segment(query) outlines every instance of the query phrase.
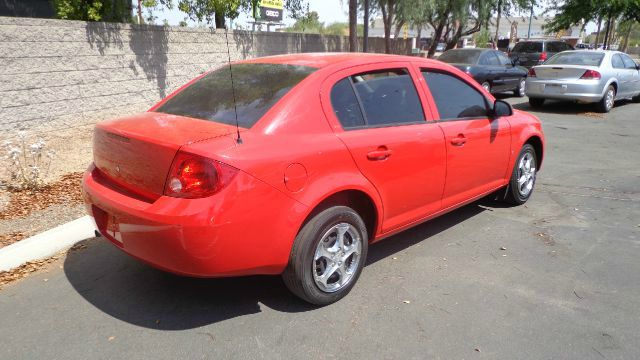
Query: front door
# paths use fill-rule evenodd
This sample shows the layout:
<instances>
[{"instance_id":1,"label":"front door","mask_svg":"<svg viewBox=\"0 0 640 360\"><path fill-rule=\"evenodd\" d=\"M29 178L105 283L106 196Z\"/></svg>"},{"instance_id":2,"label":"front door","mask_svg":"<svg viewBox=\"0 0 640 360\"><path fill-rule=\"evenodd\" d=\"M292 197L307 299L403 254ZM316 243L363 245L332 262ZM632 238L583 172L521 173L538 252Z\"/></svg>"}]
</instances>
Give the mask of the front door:
<instances>
[{"instance_id":1,"label":"front door","mask_svg":"<svg viewBox=\"0 0 640 360\"><path fill-rule=\"evenodd\" d=\"M424 95L417 92L408 64L398 63L392 68L379 69L381 65L360 67L343 71L328 81L335 82L331 86L331 101L333 113L342 126L335 133L345 144L362 174L375 186L381 198L383 206L382 231L387 232L438 211L441 207L441 197L444 186L446 153L442 131L435 122L426 120L421 99Z\"/></svg>"},{"instance_id":2,"label":"front door","mask_svg":"<svg viewBox=\"0 0 640 360\"><path fill-rule=\"evenodd\" d=\"M453 206L469 199L488 192L506 184L511 148L511 128L507 118L490 118L486 97L475 88L465 81L452 75L435 71L423 70L422 72L439 114L439 125L443 131L447 150L447 174L442 203L443 208Z\"/></svg>"}]
</instances>

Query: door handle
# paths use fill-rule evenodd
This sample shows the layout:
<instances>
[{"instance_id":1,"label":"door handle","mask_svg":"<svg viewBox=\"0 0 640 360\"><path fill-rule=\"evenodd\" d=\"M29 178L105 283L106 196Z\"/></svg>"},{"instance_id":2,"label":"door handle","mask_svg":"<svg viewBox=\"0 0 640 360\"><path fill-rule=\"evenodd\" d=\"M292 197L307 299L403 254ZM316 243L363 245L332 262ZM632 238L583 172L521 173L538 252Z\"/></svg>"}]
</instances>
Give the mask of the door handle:
<instances>
[{"instance_id":1,"label":"door handle","mask_svg":"<svg viewBox=\"0 0 640 360\"><path fill-rule=\"evenodd\" d=\"M385 160L392 155L393 151L383 146L382 146L375 150L368 153L367 154L367 158L372 161L378 161Z\"/></svg>"},{"instance_id":2,"label":"door handle","mask_svg":"<svg viewBox=\"0 0 640 360\"><path fill-rule=\"evenodd\" d=\"M459 134L459 135L451 140L451 144L454 146L462 146L466 143L467 139L463 134Z\"/></svg>"}]
</instances>

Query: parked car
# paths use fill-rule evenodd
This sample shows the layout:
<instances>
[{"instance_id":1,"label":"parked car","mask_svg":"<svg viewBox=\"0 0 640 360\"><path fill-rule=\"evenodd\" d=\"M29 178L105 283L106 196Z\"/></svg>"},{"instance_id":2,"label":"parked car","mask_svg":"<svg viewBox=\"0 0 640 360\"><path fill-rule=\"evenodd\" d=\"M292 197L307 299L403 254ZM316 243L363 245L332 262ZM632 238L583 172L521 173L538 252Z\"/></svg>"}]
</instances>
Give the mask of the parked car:
<instances>
[{"instance_id":1,"label":"parked car","mask_svg":"<svg viewBox=\"0 0 640 360\"><path fill-rule=\"evenodd\" d=\"M572 46L563 41L555 40L526 40L517 43L509 54L509 57L517 64L528 68L533 66L542 64L549 58L558 53L563 51L574 50Z\"/></svg>"},{"instance_id":2,"label":"parked car","mask_svg":"<svg viewBox=\"0 0 640 360\"><path fill-rule=\"evenodd\" d=\"M83 177L84 198L90 215L95 219L99 232L119 249L159 269L188 276L209 277L280 273L289 289L303 299L319 306L337 301L351 290L364 267L369 244L498 191L499 198L518 205L530 198L543 157L544 137L539 119L494 98L460 70L438 61L405 56L362 54L295 54L253 59L234 63L201 75L142 114L97 124L94 136L94 161Z\"/></svg>"},{"instance_id":3,"label":"parked car","mask_svg":"<svg viewBox=\"0 0 640 360\"><path fill-rule=\"evenodd\" d=\"M586 50L590 50L594 49L594 46L591 44L581 43L576 45L575 49Z\"/></svg>"},{"instance_id":4,"label":"parked car","mask_svg":"<svg viewBox=\"0 0 640 360\"><path fill-rule=\"evenodd\" d=\"M474 78L486 90L493 93L511 91L517 96L521 97L525 96L525 81L527 74L527 69L519 66L515 66L509 58L503 53L499 51L490 49L452 49L443 53L438 60L451 64Z\"/></svg>"},{"instance_id":5,"label":"parked car","mask_svg":"<svg viewBox=\"0 0 640 360\"><path fill-rule=\"evenodd\" d=\"M615 51L602 50L584 51L563 52L554 56L543 65L531 68L526 83L526 93L529 98L529 103L534 107L541 107L546 99L571 100L587 103L596 103L600 112L608 112L613 108L615 100L622 99L631 99L640 100L640 66L633 61L627 54Z\"/></svg>"}]
</instances>

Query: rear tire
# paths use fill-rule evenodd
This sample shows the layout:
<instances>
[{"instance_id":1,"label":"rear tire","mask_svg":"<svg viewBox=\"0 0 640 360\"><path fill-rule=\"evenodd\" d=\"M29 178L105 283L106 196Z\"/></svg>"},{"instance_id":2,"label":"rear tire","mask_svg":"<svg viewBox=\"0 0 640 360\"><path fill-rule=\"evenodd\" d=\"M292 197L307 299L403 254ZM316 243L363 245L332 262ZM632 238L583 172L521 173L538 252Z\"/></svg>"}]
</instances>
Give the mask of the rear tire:
<instances>
[{"instance_id":1,"label":"rear tire","mask_svg":"<svg viewBox=\"0 0 640 360\"><path fill-rule=\"evenodd\" d=\"M545 101L545 99L543 98L529 98L529 103L532 108L538 108L542 107Z\"/></svg>"},{"instance_id":2,"label":"rear tire","mask_svg":"<svg viewBox=\"0 0 640 360\"><path fill-rule=\"evenodd\" d=\"M504 201L514 205L520 205L525 203L529 198L533 192L537 173L537 157L534 147L530 144L524 144L514 165L509 183L505 191Z\"/></svg>"},{"instance_id":3,"label":"rear tire","mask_svg":"<svg viewBox=\"0 0 640 360\"><path fill-rule=\"evenodd\" d=\"M313 304L323 306L336 302L348 294L354 286L360 275L365 263L368 249L368 236L365 223L353 209L345 206L335 206L320 212L304 225L297 235L292 248L288 265L282 275L284 282L291 292L302 299Z\"/></svg>"},{"instance_id":4,"label":"rear tire","mask_svg":"<svg viewBox=\"0 0 640 360\"><path fill-rule=\"evenodd\" d=\"M519 82L518 89L517 87L514 91L514 95L518 97L524 97L526 94L526 82L525 78L522 78Z\"/></svg>"},{"instance_id":5,"label":"rear tire","mask_svg":"<svg viewBox=\"0 0 640 360\"><path fill-rule=\"evenodd\" d=\"M610 85L605 92L605 93L603 97L597 104L597 110L602 113L606 113L610 112L614 105L616 92L614 86Z\"/></svg>"}]
</instances>

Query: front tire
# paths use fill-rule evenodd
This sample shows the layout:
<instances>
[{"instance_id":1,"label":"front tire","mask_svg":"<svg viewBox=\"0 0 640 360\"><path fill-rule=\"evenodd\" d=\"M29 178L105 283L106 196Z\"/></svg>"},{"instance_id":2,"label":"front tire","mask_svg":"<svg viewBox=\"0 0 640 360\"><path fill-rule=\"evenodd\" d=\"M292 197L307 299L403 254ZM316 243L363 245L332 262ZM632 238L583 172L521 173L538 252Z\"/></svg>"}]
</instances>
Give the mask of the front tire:
<instances>
[{"instance_id":1,"label":"front tire","mask_svg":"<svg viewBox=\"0 0 640 360\"><path fill-rule=\"evenodd\" d=\"M514 95L518 97L524 97L526 93L526 82L525 78L522 78L519 83L518 88L514 90Z\"/></svg>"},{"instance_id":2,"label":"front tire","mask_svg":"<svg viewBox=\"0 0 640 360\"><path fill-rule=\"evenodd\" d=\"M511 204L518 205L524 204L530 197L533 192L537 173L537 157L534 147L530 144L525 144L522 148L513 168L511 178L506 190L505 201Z\"/></svg>"},{"instance_id":3,"label":"front tire","mask_svg":"<svg viewBox=\"0 0 640 360\"><path fill-rule=\"evenodd\" d=\"M368 236L365 223L353 209L345 206L335 206L322 211L316 215L302 227L295 240L292 248L288 265L282 275L284 281L289 290L302 299L310 303L323 306L336 302L348 294L355 284L364 266L368 248Z\"/></svg>"},{"instance_id":4,"label":"front tire","mask_svg":"<svg viewBox=\"0 0 640 360\"><path fill-rule=\"evenodd\" d=\"M614 87L611 84L607 89L602 99L597 103L597 107L598 111L602 113L606 113L610 112L614 105L616 92Z\"/></svg>"}]
</instances>

